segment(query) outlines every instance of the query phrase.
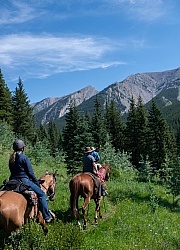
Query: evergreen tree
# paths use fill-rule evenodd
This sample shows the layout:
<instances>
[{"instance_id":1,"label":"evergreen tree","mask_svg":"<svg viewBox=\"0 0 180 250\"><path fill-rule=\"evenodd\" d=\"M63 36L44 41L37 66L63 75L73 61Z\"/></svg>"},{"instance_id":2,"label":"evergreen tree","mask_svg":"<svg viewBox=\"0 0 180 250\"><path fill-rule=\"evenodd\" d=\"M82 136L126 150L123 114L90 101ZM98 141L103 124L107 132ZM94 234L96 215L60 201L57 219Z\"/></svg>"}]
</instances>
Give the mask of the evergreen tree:
<instances>
[{"instance_id":1,"label":"evergreen tree","mask_svg":"<svg viewBox=\"0 0 180 250\"><path fill-rule=\"evenodd\" d=\"M33 114L33 109L30 105L30 102L26 93L25 92L23 84L20 78L19 79L18 85L16 88L12 97L13 111L14 120L13 129L15 133L16 137L20 137L24 138L28 140L32 143L34 143L36 132L34 115Z\"/></svg>"},{"instance_id":2,"label":"evergreen tree","mask_svg":"<svg viewBox=\"0 0 180 250\"><path fill-rule=\"evenodd\" d=\"M46 127L41 124L40 125L38 129L37 127L37 136L38 140L42 141L45 140L49 140L49 137L48 132L46 128Z\"/></svg>"},{"instance_id":3,"label":"evergreen tree","mask_svg":"<svg viewBox=\"0 0 180 250\"><path fill-rule=\"evenodd\" d=\"M10 125L14 124L13 123L13 115L12 100L12 96L10 91L5 82L1 69L0 70L0 121L5 122L6 122Z\"/></svg>"},{"instance_id":4,"label":"evergreen tree","mask_svg":"<svg viewBox=\"0 0 180 250\"><path fill-rule=\"evenodd\" d=\"M180 159L178 156L175 162L174 160L174 162L170 164L171 173L170 177L167 181L167 187L170 192L173 196L173 205L176 205L177 202L178 204L180 192Z\"/></svg>"},{"instance_id":5,"label":"evergreen tree","mask_svg":"<svg viewBox=\"0 0 180 250\"><path fill-rule=\"evenodd\" d=\"M93 146L99 149L101 148L101 146L105 145L107 136L107 132L105 122L105 120L102 114L102 109L101 111L100 103L97 96L96 95L94 106L95 110L93 115L92 118L91 125L91 129L93 137L93 138L95 145Z\"/></svg>"},{"instance_id":6,"label":"evergreen tree","mask_svg":"<svg viewBox=\"0 0 180 250\"><path fill-rule=\"evenodd\" d=\"M123 152L124 146L124 125L121 119L121 115L119 111L115 105L114 101L111 101L110 105L106 105L106 116L105 114L107 130L110 136L110 140L112 144L112 145L115 149L117 151Z\"/></svg>"},{"instance_id":7,"label":"evergreen tree","mask_svg":"<svg viewBox=\"0 0 180 250\"><path fill-rule=\"evenodd\" d=\"M148 124L148 139L149 137L148 152L149 158L151 161L151 166L155 174L157 172L161 174L161 170L163 169L163 174L164 172L164 164L166 159L169 155L168 148L171 146L167 144L172 144L170 140L169 139L169 130L167 134L167 125L164 119L163 118L161 113L154 101L152 101L152 105L150 111L149 109Z\"/></svg>"},{"instance_id":8,"label":"evergreen tree","mask_svg":"<svg viewBox=\"0 0 180 250\"><path fill-rule=\"evenodd\" d=\"M138 169L139 169L141 164L140 163L142 160L145 161L147 157L147 145L149 142L147 136L147 121L148 123L147 115L147 111L144 106L142 100L141 96L139 96L136 111L136 141L136 160L135 164Z\"/></svg>"},{"instance_id":9,"label":"evergreen tree","mask_svg":"<svg viewBox=\"0 0 180 250\"><path fill-rule=\"evenodd\" d=\"M177 129L176 143L177 151L177 155L180 156L180 124Z\"/></svg>"},{"instance_id":10,"label":"evergreen tree","mask_svg":"<svg viewBox=\"0 0 180 250\"><path fill-rule=\"evenodd\" d=\"M50 121L48 125L48 135L51 152L51 155L54 156L55 156L58 151L60 147L60 141L61 137L60 132L56 126L56 124L54 122Z\"/></svg>"},{"instance_id":11,"label":"evergreen tree","mask_svg":"<svg viewBox=\"0 0 180 250\"><path fill-rule=\"evenodd\" d=\"M67 171L69 174L73 174L77 172L77 168L80 160L79 161L79 157L77 160L77 152L74 146L76 138L78 137L78 130L80 122L80 119L75 102L75 101L72 100L69 106L69 111L65 116L66 125L65 126L63 129L62 134L62 144L63 150L65 153L65 160L67 164Z\"/></svg>"},{"instance_id":12,"label":"evergreen tree","mask_svg":"<svg viewBox=\"0 0 180 250\"><path fill-rule=\"evenodd\" d=\"M130 101L130 106L127 118L125 132L125 150L130 156L131 154L131 161L134 166L137 166L138 162L137 158L137 142L138 138L137 131L137 123L136 110L135 101L133 97L132 97Z\"/></svg>"}]
</instances>

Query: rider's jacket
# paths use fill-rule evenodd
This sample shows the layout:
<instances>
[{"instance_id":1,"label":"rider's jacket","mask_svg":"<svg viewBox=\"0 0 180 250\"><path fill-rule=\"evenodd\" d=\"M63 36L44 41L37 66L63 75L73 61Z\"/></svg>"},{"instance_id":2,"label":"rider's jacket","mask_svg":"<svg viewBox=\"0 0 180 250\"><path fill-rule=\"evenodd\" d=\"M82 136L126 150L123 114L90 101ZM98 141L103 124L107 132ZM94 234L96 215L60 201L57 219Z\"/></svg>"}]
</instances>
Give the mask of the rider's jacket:
<instances>
[{"instance_id":1,"label":"rider's jacket","mask_svg":"<svg viewBox=\"0 0 180 250\"><path fill-rule=\"evenodd\" d=\"M94 169L93 162L95 162L95 161L94 157L90 154L85 154L83 157L83 172L89 172L94 173Z\"/></svg>"},{"instance_id":2,"label":"rider's jacket","mask_svg":"<svg viewBox=\"0 0 180 250\"><path fill-rule=\"evenodd\" d=\"M11 179L16 179L27 178L29 179L39 186L39 183L36 177L35 176L30 160L22 151L16 153L15 162L14 164L10 164L9 162L9 169L11 173L10 178Z\"/></svg>"}]
</instances>

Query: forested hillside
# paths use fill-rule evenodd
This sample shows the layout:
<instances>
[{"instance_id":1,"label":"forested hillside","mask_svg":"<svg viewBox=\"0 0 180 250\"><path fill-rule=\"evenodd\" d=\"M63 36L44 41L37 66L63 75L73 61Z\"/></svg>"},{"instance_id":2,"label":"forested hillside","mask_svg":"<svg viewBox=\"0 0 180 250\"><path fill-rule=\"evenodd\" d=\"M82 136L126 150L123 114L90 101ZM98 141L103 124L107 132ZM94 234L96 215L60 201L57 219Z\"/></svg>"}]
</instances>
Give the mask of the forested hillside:
<instances>
[{"instance_id":1,"label":"forested hillside","mask_svg":"<svg viewBox=\"0 0 180 250\"><path fill-rule=\"evenodd\" d=\"M176 250L180 249L179 202L177 192L175 196L175 190L169 181L164 182L157 176L152 176L147 164L146 170L140 173L134 169L129 161L127 153L119 154L108 144L99 152L103 161L110 163L111 167L110 180L107 182L108 194L101 203L101 211L104 218L98 220L98 225L94 225L94 216L95 206L93 201L91 201L87 211L88 225L87 230L84 230L78 226L72 215L69 202L70 198L69 183L71 176L67 175L66 166L63 160L63 156L51 157L48 153L44 151L43 146L39 144L39 148L33 148L28 144L24 152L30 157L37 177L42 176L47 169L51 174L55 169L59 171L57 177L56 197L54 202L49 202L49 207L56 215L56 220L47 226L49 231L46 237L40 225L33 221L23 226L19 232L5 239L1 230L0 233L0 249L4 250L31 249L43 249L60 250L71 249L88 250L105 249L110 250L119 249L126 250L133 249L162 250L167 249ZM11 147L12 133L5 125L0 133L1 143L0 166L0 183L9 177L8 163L9 155L12 152ZM79 200L79 209L83 203L82 197ZM81 218L80 220L82 225L82 215L80 211Z\"/></svg>"},{"instance_id":2,"label":"forested hillside","mask_svg":"<svg viewBox=\"0 0 180 250\"><path fill-rule=\"evenodd\" d=\"M21 79L12 95L9 90L1 72L0 79L0 89L1 93L0 98L0 121L11 127L15 137L23 138L27 143L35 147L42 143L45 150L49 152L52 157L60 154L64 154L67 167L68 174L74 174L80 170L82 155L84 148L88 145L93 145L100 151L108 141L116 152L125 152L129 154L132 165L139 171L144 171L144 164L149 162L153 175L157 174L164 178L169 177L169 169L173 166L177 165L177 161L180 152L179 143L179 129L175 134L163 116L155 101L152 101L148 109L144 107L143 102L140 96L136 103L132 96L130 103L130 108L125 121L122 118L122 116L114 102L107 103L105 111L102 112L101 102L97 95L94 104L94 111L92 115L87 112L79 112L75 100L72 100L69 106L69 111L65 116L65 124L62 130L52 121L46 127L41 124L39 127L36 126L32 107L31 107Z\"/></svg>"},{"instance_id":3,"label":"forested hillside","mask_svg":"<svg viewBox=\"0 0 180 250\"><path fill-rule=\"evenodd\" d=\"M43 175L47 169L51 172L58 169L56 199L53 203L49 203L50 208L56 215L56 220L48 226L49 234L45 237L41 227L33 221L29 224L23 226L19 233L4 240L3 232L0 232L1 249L81 249L106 249L111 250L119 248L123 250L136 249L159 250L180 248L179 207L180 183L180 171L179 144L178 135L175 137L155 102L152 102L148 111L144 106L140 97L137 104L131 99L129 112L125 122L115 104L111 101L103 114L98 98L95 99L94 107L95 111L91 117L88 113L79 113L74 101L70 104L69 111L65 117L65 125L61 133L55 123L51 122L47 126L36 127L31 107L21 78L12 96L1 73L0 82L0 160L1 182L9 177L8 162L9 156L12 151L12 144L15 138L25 139L26 147L25 152L30 157L37 177ZM108 190L108 196L102 201L101 206L103 217L98 226L94 226L94 202L90 204L88 211L88 229L84 231L79 228L71 213L69 202L70 197L69 182L71 177L82 171L82 157L84 153L84 149L87 145L96 147L99 151L101 158L100 163L104 162L111 165L110 180L107 184ZM78 206L82 206L82 198Z\"/></svg>"}]
</instances>

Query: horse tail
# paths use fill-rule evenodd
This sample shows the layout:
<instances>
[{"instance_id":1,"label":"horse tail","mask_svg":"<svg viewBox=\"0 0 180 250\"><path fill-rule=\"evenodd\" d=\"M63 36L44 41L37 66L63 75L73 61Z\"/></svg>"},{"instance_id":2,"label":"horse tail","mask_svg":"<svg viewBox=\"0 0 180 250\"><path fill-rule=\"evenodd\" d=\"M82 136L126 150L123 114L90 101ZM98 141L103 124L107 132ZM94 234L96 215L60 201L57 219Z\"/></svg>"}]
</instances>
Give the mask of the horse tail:
<instances>
[{"instance_id":1,"label":"horse tail","mask_svg":"<svg viewBox=\"0 0 180 250\"><path fill-rule=\"evenodd\" d=\"M78 178L76 177L77 178L73 178L70 180L70 184L69 185L71 194L70 197L70 204L72 213L75 219L79 219L78 204L79 191Z\"/></svg>"}]
</instances>

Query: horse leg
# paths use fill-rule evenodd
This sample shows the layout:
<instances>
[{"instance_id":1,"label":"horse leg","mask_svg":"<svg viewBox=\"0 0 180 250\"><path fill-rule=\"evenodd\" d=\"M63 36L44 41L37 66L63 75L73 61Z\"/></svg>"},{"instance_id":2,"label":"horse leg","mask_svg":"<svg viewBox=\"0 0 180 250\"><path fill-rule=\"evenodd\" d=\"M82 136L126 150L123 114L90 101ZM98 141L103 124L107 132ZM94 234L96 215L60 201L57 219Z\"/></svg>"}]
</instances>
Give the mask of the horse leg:
<instances>
[{"instance_id":1,"label":"horse leg","mask_svg":"<svg viewBox=\"0 0 180 250\"><path fill-rule=\"evenodd\" d=\"M41 212L39 210L36 218L36 222L40 224L43 230L45 235L47 235L48 231L48 229L46 225L46 223L43 217Z\"/></svg>"},{"instance_id":2,"label":"horse leg","mask_svg":"<svg viewBox=\"0 0 180 250\"><path fill-rule=\"evenodd\" d=\"M102 200L102 196L101 199L99 201L99 216L102 220L102 216L100 203Z\"/></svg>"},{"instance_id":3,"label":"horse leg","mask_svg":"<svg viewBox=\"0 0 180 250\"><path fill-rule=\"evenodd\" d=\"M94 220L95 218L95 223L97 226L98 222L98 214L101 219L102 217L102 216L100 208L100 203L102 198L98 199L94 199L96 207L95 210L95 215Z\"/></svg>"},{"instance_id":4,"label":"horse leg","mask_svg":"<svg viewBox=\"0 0 180 250\"><path fill-rule=\"evenodd\" d=\"M91 198L90 197L89 195L88 198L87 196L84 200L84 203L82 207L82 211L84 223L83 228L84 229L88 228L87 227L87 219L85 211L86 213L86 209L89 203Z\"/></svg>"},{"instance_id":5,"label":"horse leg","mask_svg":"<svg viewBox=\"0 0 180 250\"><path fill-rule=\"evenodd\" d=\"M73 194L71 194L70 199L71 206L71 210L75 219L79 222L78 223L79 225L80 215L79 217L78 204L78 197Z\"/></svg>"}]
</instances>

